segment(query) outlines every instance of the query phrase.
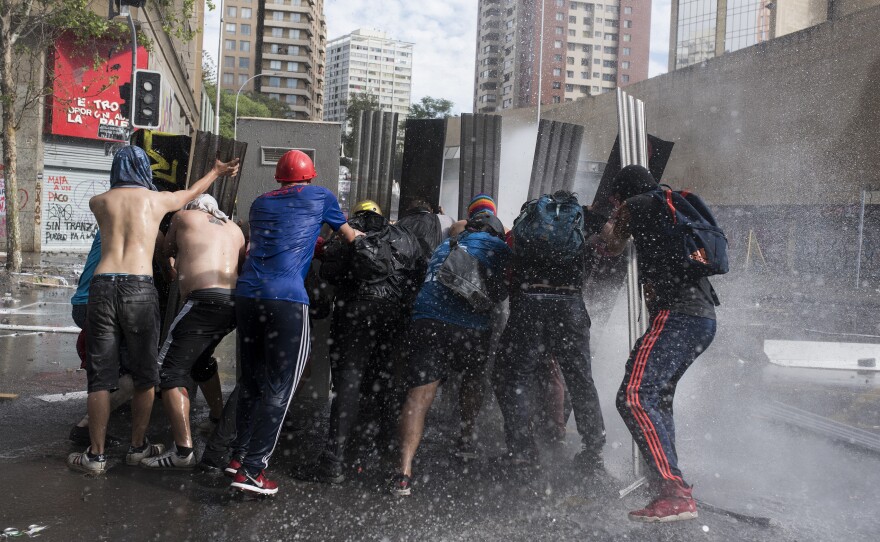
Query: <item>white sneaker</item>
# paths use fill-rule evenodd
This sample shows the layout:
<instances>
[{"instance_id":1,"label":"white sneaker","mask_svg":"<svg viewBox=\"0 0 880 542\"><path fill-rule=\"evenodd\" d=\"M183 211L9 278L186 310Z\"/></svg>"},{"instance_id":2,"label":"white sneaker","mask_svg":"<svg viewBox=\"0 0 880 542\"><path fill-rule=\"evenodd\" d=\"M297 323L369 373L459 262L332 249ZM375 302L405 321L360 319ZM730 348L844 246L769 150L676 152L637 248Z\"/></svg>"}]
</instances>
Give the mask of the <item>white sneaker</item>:
<instances>
[{"instance_id":1,"label":"white sneaker","mask_svg":"<svg viewBox=\"0 0 880 542\"><path fill-rule=\"evenodd\" d=\"M87 456L91 448L87 448L84 452L73 453L69 455L66 462L68 467L73 470L89 474L98 475L104 474L107 469L107 461L103 455L95 459L91 459Z\"/></svg>"},{"instance_id":2,"label":"white sneaker","mask_svg":"<svg viewBox=\"0 0 880 542\"><path fill-rule=\"evenodd\" d=\"M141 460L140 466L145 468L161 470L189 470L194 468L197 462L194 453L190 452L187 456L183 457L179 456L176 448L168 451L154 457L148 457Z\"/></svg>"},{"instance_id":3,"label":"white sneaker","mask_svg":"<svg viewBox=\"0 0 880 542\"><path fill-rule=\"evenodd\" d=\"M152 444L146 439L144 439L144 448L140 451L136 451L130 446L125 459L127 465L132 466L137 466L144 459L158 456L165 451L165 446L161 444Z\"/></svg>"}]
</instances>

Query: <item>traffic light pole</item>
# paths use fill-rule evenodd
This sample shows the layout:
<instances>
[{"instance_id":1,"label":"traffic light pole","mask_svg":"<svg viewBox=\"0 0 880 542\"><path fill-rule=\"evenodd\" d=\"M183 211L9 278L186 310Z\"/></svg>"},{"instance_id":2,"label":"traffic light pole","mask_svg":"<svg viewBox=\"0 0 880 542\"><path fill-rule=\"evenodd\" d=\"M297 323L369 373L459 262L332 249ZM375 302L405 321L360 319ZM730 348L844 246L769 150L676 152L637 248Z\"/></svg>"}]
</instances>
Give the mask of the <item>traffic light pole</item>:
<instances>
[{"instance_id":1,"label":"traffic light pole","mask_svg":"<svg viewBox=\"0 0 880 542\"><path fill-rule=\"evenodd\" d=\"M137 69L137 51L138 47L137 40L137 34L133 19L131 15L129 6L125 5L121 7L121 14L125 15L131 32L132 48L132 64L130 78L130 82L133 94L135 86L135 76ZM133 131L134 123L135 107L131 106L129 113L129 127L131 131Z\"/></svg>"}]
</instances>

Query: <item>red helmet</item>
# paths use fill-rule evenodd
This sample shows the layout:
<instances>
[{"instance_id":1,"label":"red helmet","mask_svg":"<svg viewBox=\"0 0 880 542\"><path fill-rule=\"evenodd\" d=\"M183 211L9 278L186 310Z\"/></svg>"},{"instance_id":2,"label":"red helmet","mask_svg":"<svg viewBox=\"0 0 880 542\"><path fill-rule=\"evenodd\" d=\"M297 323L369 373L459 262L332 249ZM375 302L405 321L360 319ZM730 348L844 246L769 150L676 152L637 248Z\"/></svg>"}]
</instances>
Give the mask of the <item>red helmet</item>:
<instances>
[{"instance_id":1,"label":"red helmet","mask_svg":"<svg viewBox=\"0 0 880 542\"><path fill-rule=\"evenodd\" d=\"M312 161L307 154L298 150L290 150L283 155L277 162L275 176L276 181L281 182L299 182L311 180L317 176L317 174Z\"/></svg>"}]
</instances>

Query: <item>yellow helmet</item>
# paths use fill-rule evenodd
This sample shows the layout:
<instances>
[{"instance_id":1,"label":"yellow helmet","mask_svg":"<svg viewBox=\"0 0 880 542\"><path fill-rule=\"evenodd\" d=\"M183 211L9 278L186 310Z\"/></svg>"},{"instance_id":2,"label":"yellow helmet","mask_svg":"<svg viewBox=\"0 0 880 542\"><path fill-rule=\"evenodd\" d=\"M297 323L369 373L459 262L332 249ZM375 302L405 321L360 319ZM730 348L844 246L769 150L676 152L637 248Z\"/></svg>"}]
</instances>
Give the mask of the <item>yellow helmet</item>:
<instances>
[{"instance_id":1,"label":"yellow helmet","mask_svg":"<svg viewBox=\"0 0 880 542\"><path fill-rule=\"evenodd\" d=\"M377 203L371 200L364 200L357 203L351 210L351 214L355 215L360 212L369 211L382 215L382 212L380 208Z\"/></svg>"}]
</instances>

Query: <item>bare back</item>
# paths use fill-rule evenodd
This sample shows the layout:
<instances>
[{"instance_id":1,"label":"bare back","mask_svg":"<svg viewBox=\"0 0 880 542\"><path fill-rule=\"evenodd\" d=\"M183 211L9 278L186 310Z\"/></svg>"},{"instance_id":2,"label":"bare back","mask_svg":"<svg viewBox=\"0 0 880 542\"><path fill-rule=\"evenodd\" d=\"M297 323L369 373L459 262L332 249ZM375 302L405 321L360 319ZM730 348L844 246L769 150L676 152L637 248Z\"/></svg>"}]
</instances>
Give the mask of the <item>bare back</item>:
<instances>
[{"instance_id":1,"label":"bare back","mask_svg":"<svg viewBox=\"0 0 880 542\"><path fill-rule=\"evenodd\" d=\"M96 274L113 273L123 273L141 275L153 275L152 261L160 222L165 214L173 209L173 205L169 209L168 193L153 192L143 188L115 188L90 199L90 208L96 217L102 238L101 249L101 259L95 271Z\"/></svg>"},{"instance_id":2,"label":"bare back","mask_svg":"<svg viewBox=\"0 0 880 542\"><path fill-rule=\"evenodd\" d=\"M198 210L185 210L177 213L173 219L166 244L175 256L175 265L181 295L185 297L192 291L207 288L218 288L235 289L240 263L244 255L245 239L240 227L230 220L224 222L205 212Z\"/></svg>"}]
</instances>

